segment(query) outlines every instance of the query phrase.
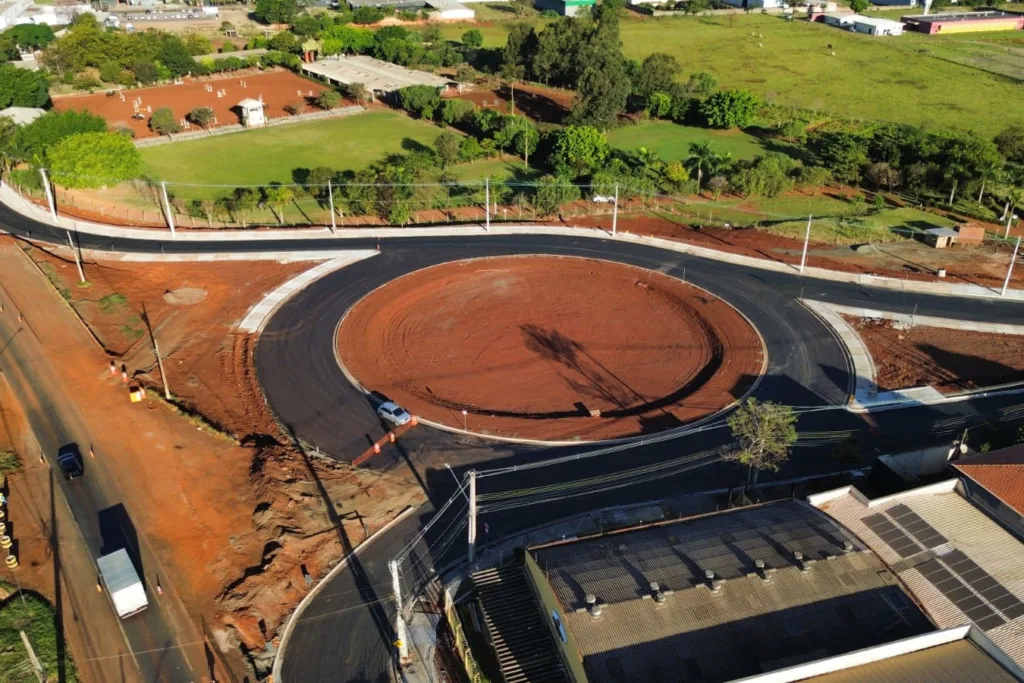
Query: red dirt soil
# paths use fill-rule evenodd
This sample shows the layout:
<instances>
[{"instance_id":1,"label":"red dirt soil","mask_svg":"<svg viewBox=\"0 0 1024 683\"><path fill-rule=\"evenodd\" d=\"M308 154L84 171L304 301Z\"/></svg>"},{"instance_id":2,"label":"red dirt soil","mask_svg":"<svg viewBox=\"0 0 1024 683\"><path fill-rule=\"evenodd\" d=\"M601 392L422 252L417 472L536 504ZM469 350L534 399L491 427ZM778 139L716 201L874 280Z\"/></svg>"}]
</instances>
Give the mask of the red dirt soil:
<instances>
[{"instance_id":1,"label":"red dirt soil","mask_svg":"<svg viewBox=\"0 0 1024 683\"><path fill-rule=\"evenodd\" d=\"M126 99L122 102L119 95L109 96L105 93L90 95L78 95L54 98L54 108L58 110L86 110L104 117L111 128L130 127L138 138L157 137L147 126L152 112L145 111L148 106L155 112L160 107L170 107L178 120L183 119L193 108L205 106L213 109L219 125L240 123L240 115L235 107L242 99L264 97L266 118L289 117L284 107L302 100L308 107L313 107L319 94L328 89L283 70L240 72L215 77L185 78L183 84L120 91ZM143 120L133 120L133 99L142 97ZM225 97L218 98L216 93L221 90L227 90ZM212 86L213 92L205 91L207 85Z\"/></svg>"},{"instance_id":2,"label":"red dirt soil","mask_svg":"<svg viewBox=\"0 0 1024 683\"><path fill-rule=\"evenodd\" d=\"M876 383L883 391L930 385L939 391L947 394L1024 380L1024 336L1009 335L920 326L907 330L898 329L889 321L866 321L857 317L843 316L857 331L869 349L876 368Z\"/></svg>"},{"instance_id":3,"label":"red dirt soil","mask_svg":"<svg viewBox=\"0 0 1024 683\"><path fill-rule=\"evenodd\" d=\"M762 371L763 348L756 332L737 311L719 299L668 276L620 264L578 258L508 257L464 261L422 270L383 286L355 305L340 327L337 341L343 363L364 386L384 393L419 416L462 429L464 408L470 431L510 437L553 440L611 438L663 430L712 414L742 395ZM600 409L601 417L588 414Z\"/></svg>"},{"instance_id":4,"label":"red dirt soil","mask_svg":"<svg viewBox=\"0 0 1024 683\"><path fill-rule=\"evenodd\" d=\"M527 116L536 121L551 123L560 123L571 108L573 95L570 91L566 91L529 85L517 85L514 94L516 114ZM513 92L506 86L502 86L497 90L475 90L449 96L469 101L481 108L495 109L503 113L508 113Z\"/></svg>"}]
</instances>

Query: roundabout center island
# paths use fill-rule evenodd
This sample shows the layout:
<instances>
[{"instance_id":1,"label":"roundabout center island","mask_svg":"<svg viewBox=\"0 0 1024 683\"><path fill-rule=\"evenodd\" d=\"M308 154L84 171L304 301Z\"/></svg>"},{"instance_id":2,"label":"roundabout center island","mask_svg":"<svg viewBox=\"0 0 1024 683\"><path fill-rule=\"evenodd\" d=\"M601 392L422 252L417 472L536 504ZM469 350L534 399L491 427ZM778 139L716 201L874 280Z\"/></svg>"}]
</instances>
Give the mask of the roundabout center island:
<instances>
[{"instance_id":1,"label":"roundabout center island","mask_svg":"<svg viewBox=\"0 0 1024 683\"><path fill-rule=\"evenodd\" d=\"M423 419L486 436L551 441L586 441L629 437L671 429L716 413L750 391L763 369L765 352L759 334L737 310L708 292L661 273L611 262L571 257L533 256L487 258L453 262L417 271L382 286L355 304L338 326L336 341L340 363L365 389L380 392Z\"/></svg>"}]
</instances>

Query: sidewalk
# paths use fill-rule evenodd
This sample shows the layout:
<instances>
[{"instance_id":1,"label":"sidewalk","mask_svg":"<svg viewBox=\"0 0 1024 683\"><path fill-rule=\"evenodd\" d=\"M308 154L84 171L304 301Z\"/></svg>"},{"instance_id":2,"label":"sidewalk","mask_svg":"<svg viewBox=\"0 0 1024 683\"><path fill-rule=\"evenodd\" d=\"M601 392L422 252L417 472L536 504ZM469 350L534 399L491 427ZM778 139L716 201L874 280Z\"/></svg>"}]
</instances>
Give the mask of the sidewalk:
<instances>
[{"instance_id":1,"label":"sidewalk","mask_svg":"<svg viewBox=\"0 0 1024 683\"><path fill-rule=\"evenodd\" d=\"M602 229L549 226L495 224L487 231L481 226L394 228L344 228L335 233L326 228L314 229L300 228L288 230L276 229L265 230L177 231L173 237L169 230L130 228L111 226L59 216L56 225L65 229L92 235L126 239L175 241L201 244L205 242L249 242L318 239L380 239L430 237L480 237L488 235L544 235L612 239L646 245L702 258L770 271L796 275L800 273L796 266L687 244L667 239L620 232L614 235ZM806 267L804 277L907 292L1014 301L1024 301L1024 289L1011 289L1002 297L998 289L979 285L916 281ZM48 224L55 224L49 212L23 198L6 185L0 187L0 201L24 216Z\"/></svg>"}]
</instances>

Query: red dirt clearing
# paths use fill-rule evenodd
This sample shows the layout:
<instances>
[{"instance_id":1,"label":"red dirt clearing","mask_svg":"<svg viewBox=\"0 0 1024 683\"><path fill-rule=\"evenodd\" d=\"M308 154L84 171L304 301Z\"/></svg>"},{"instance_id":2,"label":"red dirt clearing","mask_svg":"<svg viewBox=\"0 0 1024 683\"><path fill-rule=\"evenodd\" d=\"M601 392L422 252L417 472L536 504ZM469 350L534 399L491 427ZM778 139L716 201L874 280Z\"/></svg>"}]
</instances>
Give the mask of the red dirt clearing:
<instances>
[{"instance_id":1,"label":"red dirt clearing","mask_svg":"<svg viewBox=\"0 0 1024 683\"><path fill-rule=\"evenodd\" d=\"M301 100L311 108L320 93L328 89L281 69L265 72L237 72L233 74L199 79L185 78L183 84L120 91L126 100L122 101L119 94L109 96L105 93L91 95L59 97L54 99L54 108L58 110L86 110L104 117L111 128L128 126L135 132L136 138L155 137L155 133L147 127L152 112L162 107L170 107L178 120L183 119L193 108L205 106L213 109L219 126L240 123L240 114L235 107L242 99L263 97L267 119L289 116L283 107ZM133 101L136 97L142 99L140 109L144 120L133 120ZM227 91L222 98L217 96L218 91ZM206 92L206 86L211 86L214 92Z\"/></svg>"},{"instance_id":2,"label":"red dirt clearing","mask_svg":"<svg viewBox=\"0 0 1024 683\"><path fill-rule=\"evenodd\" d=\"M536 121L552 123L560 123L571 108L573 97L572 92L530 85L516 85L514 96L516 106L514 113L528 117ZM508 86L502 86L497 90L475 90L449 96L469 101L482 109L494 109L508 114L512 93Z\"/></svg>"},{"instance_id":3,"label":"red dirt clearing","mask_svg":"<svg viewBox=\"0 0 1024 683\"><path fill-rule=\"evenodd\" d=\"M462 428L464 409L470 431L510 437L556 440L610 438L664 430L714 413L746 392L762 370L763 349L757 333L734 308L707 293L665 275L620 264L576 258L540 257L510 257L461 261L419 271L380 288L355 305L339 328L337 343L343 363L364 386L383 393L423 418Z\"/></svg>"},{"instance_id":4,"label":"red dirt clearing","mask_svg":"<svg viewBox=\"0 0 1024 683\"><path fill-rule=\"evenodd\" d=\"M930 385L942 393L952 393L1024 380L1024 336L977 332L935 327L916 326L909 330L898 329L888 321L866 321L857 317L843 316L855 329L868 347L876 368L876 383L883 391Z\"/></svg>"}]
</instances>

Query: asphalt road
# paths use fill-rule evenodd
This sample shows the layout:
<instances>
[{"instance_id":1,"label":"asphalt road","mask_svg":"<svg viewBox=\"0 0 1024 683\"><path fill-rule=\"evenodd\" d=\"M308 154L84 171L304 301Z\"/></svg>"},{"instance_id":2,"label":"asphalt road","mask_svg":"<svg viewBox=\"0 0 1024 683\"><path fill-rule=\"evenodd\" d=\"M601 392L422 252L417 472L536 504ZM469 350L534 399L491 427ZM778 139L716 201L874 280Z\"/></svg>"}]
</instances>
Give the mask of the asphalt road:
<instances>
[{"instance_id":1,"label":"asphalt road","mask_svg":"<svg viewBox=\"0 0 1024 683\"><path fill-rule=\"evenodd\" d=\"M367 291L405 272L454 259L514 253L546 253L608 259L660 270L703 287L738 307L759 329L769 350L769 368L756 393L760 398L825 409L802 414L798 426L805 438L776 479L830 471L837 467L829 452L836 441L856 431L868 445L894 450L945 441L967 426L993 420L1018 421L1024 413L1014 396L881 412L866 418L827 407L846 397L851 378L844 354L829 332L794 300L798 297L905 312L984 321L1023 322L1024 306L1006 302L909 294L740 267L619 241L537 236L469 236L461 238L400 238L380 240L382 254L320 280L283 305L271 319L257 347L257 370L273 409L296 436L340 458L352 458L382 429L368 403L345 381L333 358L333 331L344 312ZM485 544L549 520L606 505L653 500L738 483L736 468L717 459L716 449L729 441L725 429L712 429L668 440L656 440L609 454L539 467L548 460L587 453L584 447L547 449L492 444L421 427L409 433L393 454L370 461L377 467L409 467L423 486L431 502L375 542L325 588L300 619L284 660L284 681L388 681L392 654L390 587L386 561L403 550L403 578L410 589L431 572L464 556L464 506L458 498L420 540L407 546L455 490L452 473L437 465L441 453L460 477L464 469L511 468L507 473L480 479L481 519L491 530L480 541ZM304 250L372 247L378 240L307 240L236 243L114 240L83 235L78 240L83 248L172 253ZM65 244L65 231L31 221L0 206L0 226L21 236ZM571 482L588 477L585 487Z\"/></svg>"},{"instance_id":2,"label":"asphalt road","mask_svg":"<svg viewBox=\"0 0 1024 683\"><path fill-rule=\"evenodd\" d=\"M28 420L84 539L92 560L93 570L85 575L66 575L65 579L79 592L94 591L97 581L96 558L122 548L128 551L146 587L149 603L147 610L119 622L128 646L133 654L122 658L122 680L141 680L147 682L189 683L196 677L182 655L175 633L152 585L153 573L147 572L155 563L134 527L129 513L120 497L115 479L102 462L88 457L87 452L91 440L89 429L75 408L73 397L63 396L31 330L27 325L16 323L10 315L0 316L0 367L15 394L25 408ZM69 482L62 477L55 458L58 448L71 443L78 444L83 456L85 475ZM112 604L108 612L89 618L108 625L118 621ZM59 589L55 605L59 620L68 618ZM58 547L53 555L57 574L62 571ZM110 652L105 656L119 656L122 652ZM59 633L58 642L64 641Z\"/></svg>"}]
</instances>

